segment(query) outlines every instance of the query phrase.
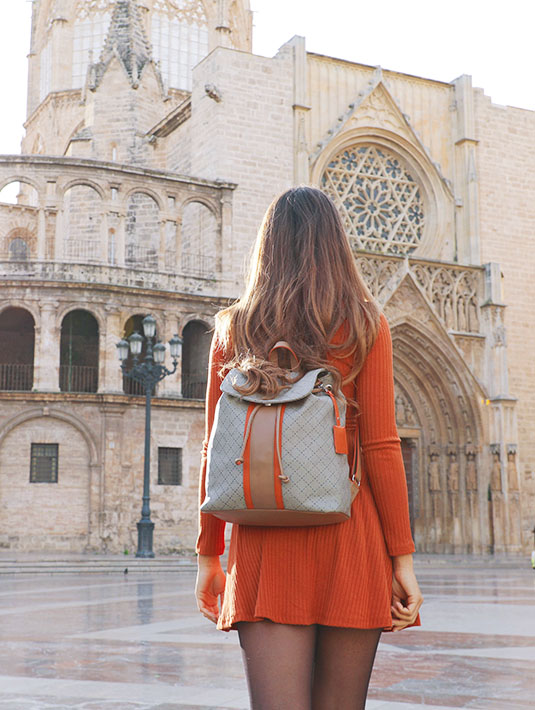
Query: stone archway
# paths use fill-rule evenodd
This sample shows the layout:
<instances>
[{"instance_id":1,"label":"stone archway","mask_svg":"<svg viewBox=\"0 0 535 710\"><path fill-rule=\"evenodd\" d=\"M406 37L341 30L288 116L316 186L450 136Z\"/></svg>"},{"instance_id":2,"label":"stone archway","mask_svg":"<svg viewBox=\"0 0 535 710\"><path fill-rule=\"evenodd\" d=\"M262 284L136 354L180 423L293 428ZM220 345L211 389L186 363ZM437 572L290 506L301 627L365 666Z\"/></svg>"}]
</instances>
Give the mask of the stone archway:
<instances>
[{"instance_id":1,"label":"stone archway","mask_svg":"<svg viewBox=\"0 0 535 710\"><path fill-rule=\"evenodd\" d=\"M483 551L488 545L488 517L484 499L486 488L481 462L478 471L476 454L482 442L482 426L478 404L481 397L466 367L449 339L406 319L393 325L392 330L396 387L396 414L407 471L414 536L419 551L455 553Z\"/></svg>"}]
</instances>

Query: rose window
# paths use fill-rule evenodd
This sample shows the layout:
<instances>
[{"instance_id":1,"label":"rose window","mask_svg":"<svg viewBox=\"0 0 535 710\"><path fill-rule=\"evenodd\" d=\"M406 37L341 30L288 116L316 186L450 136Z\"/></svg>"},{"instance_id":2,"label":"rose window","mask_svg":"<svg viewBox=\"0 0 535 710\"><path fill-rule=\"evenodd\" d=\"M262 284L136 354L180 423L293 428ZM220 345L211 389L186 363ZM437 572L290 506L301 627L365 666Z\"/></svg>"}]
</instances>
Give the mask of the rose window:
<instances>
[{"instance_id":1,"label":"rose window","mask_svg":"<svg viewBox=\"0 0 535 710\"><path fill-rule=\"evenodd\" d=\"M423 197L419 186L399 157L382 148L371 144L345 149L335 156L324 171L321 181L322 189L333 199L340 211L348 234L357 248L369 251L402 255L412 253L422 241L425 222Z\"/></svg>"}]
</instances>

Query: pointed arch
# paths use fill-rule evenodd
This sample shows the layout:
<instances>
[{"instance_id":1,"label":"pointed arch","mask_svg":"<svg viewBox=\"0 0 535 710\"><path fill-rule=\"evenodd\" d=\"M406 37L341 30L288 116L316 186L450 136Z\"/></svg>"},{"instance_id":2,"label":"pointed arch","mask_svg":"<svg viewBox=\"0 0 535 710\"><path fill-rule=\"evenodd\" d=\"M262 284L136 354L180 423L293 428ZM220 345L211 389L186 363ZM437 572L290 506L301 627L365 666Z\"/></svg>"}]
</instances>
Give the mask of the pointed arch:
<instances>
[{"instance_id":1,"label":"pointed arch","mask_svg":"<svg viewBox=\"0 0 535 710\"><path fill-rule=\"evenodd\" d=\"M479 490L469 493L466 481L468 451L478 450L486 439L486 424L482 415L482 391L447 335L441 336L409 316L391 322L394 357L394 374L398 392L403 392L414 415L414 426L402 425L399 430L403 442L412 446L412 470L407 470L411 495L411 506L414 511L414 535L418 550L430 552L467 552L481 549L488 533L484 523L487 513L485 505L486 483L485 459L479 462Z\"/></svg>"},{"instance_id":2,"label":"pointed arch","mask_svg":"<svg viewBox=\"0 0 535 710\"><path fill-rule=\"evenodd\" d=\"M90 466L99 466L98 448L96 438L83 421L76 416L54 408L50 408L46 407L35 408L24 411L12 418L0 428L0 448L4 440L11 431L21 424L30 420L45 417L55 418L71 425L78 430L86 442L90 456Z\"/></svg>"}]
</instances>

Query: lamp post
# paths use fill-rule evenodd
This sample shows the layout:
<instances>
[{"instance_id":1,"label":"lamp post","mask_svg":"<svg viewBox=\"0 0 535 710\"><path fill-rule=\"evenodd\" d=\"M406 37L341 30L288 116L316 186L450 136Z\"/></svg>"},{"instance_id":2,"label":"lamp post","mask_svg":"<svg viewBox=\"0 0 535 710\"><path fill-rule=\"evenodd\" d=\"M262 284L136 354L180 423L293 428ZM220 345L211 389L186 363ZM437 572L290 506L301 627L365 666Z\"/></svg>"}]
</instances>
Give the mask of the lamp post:
<instances>
[{"instance_id":1,"label":"lamp post","mask_svg":"<svg viewBox=\"0 0 535 710\"><path fill-rule=\"evenodd\" d=\"M154 557L153 546L153 536L154 524L150 518L150 439L151 417L151 399L154 392L155 385L166 377L176 372L182 341L176 333L169 342L170 352L173 362L173 369L169 370L164 365L166 345L160 343L152 344L156 331L156 322L152 315L148 315L143 320L144 337L135 331L127 340L122 340L116 345L121 363L121 370L126 377L141 383L144 389L146 402L145 415L144 470L141 520L137 523L138 535L138 541L136 557L149 558ZM130 370L127 369L126 360L130 351L133 358L133 364ZM146 341L146 355L142 362L139 362L144 340Z\"/></svg>"}]
</instances>

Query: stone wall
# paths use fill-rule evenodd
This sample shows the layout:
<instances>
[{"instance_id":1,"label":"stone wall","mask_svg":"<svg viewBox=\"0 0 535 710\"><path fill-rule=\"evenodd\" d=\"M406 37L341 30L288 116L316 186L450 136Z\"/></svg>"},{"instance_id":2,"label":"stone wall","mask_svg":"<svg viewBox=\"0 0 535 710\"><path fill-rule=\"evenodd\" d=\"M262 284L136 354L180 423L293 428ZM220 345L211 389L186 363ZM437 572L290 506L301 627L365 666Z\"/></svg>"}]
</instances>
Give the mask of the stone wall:
<instances>
[{"instance_id":1,"label":"stone wall","mask_svg":"<svg viewBox=\"0 0 535 710\"><path fill-rule=\"evenodd\" d=\"M193 75L191 134L192 173L214 179L224 179L238 184L233 199L232 234L224 238L223 271L231 272L234 282L233 294L238 295L243 285L243 269L267 206L278 193L292 185L293 179L293 63L291 55L282 52L272 59L218 47L195 68ZM213 85L221 97L220 102L210 97L205 88L207 84Z\"/></svg>"},{"instance_id":2,"label":"stone wall","mask_svg":"<svg viewBox=\"0 0 535 710\"><path fill-rule=\"evenodd\" d=\"M533 239L535 228L535 112L492 104L480 89L475 94L477 136L479 143L477 147L480 209L481 247L483 261L499 262L503 276L501 301L506 304L505 319L510 394L517 398L518 434L518 466L525 492L522 502L524 517L524 544L530 543L535 505L535 438L532 433L535 419L535 360L531 354L535 352L535 332L533 319L535 311L535 243ZM501 451L502 465L507 464L506 451Z\"/></svg>"}]
</instances>

